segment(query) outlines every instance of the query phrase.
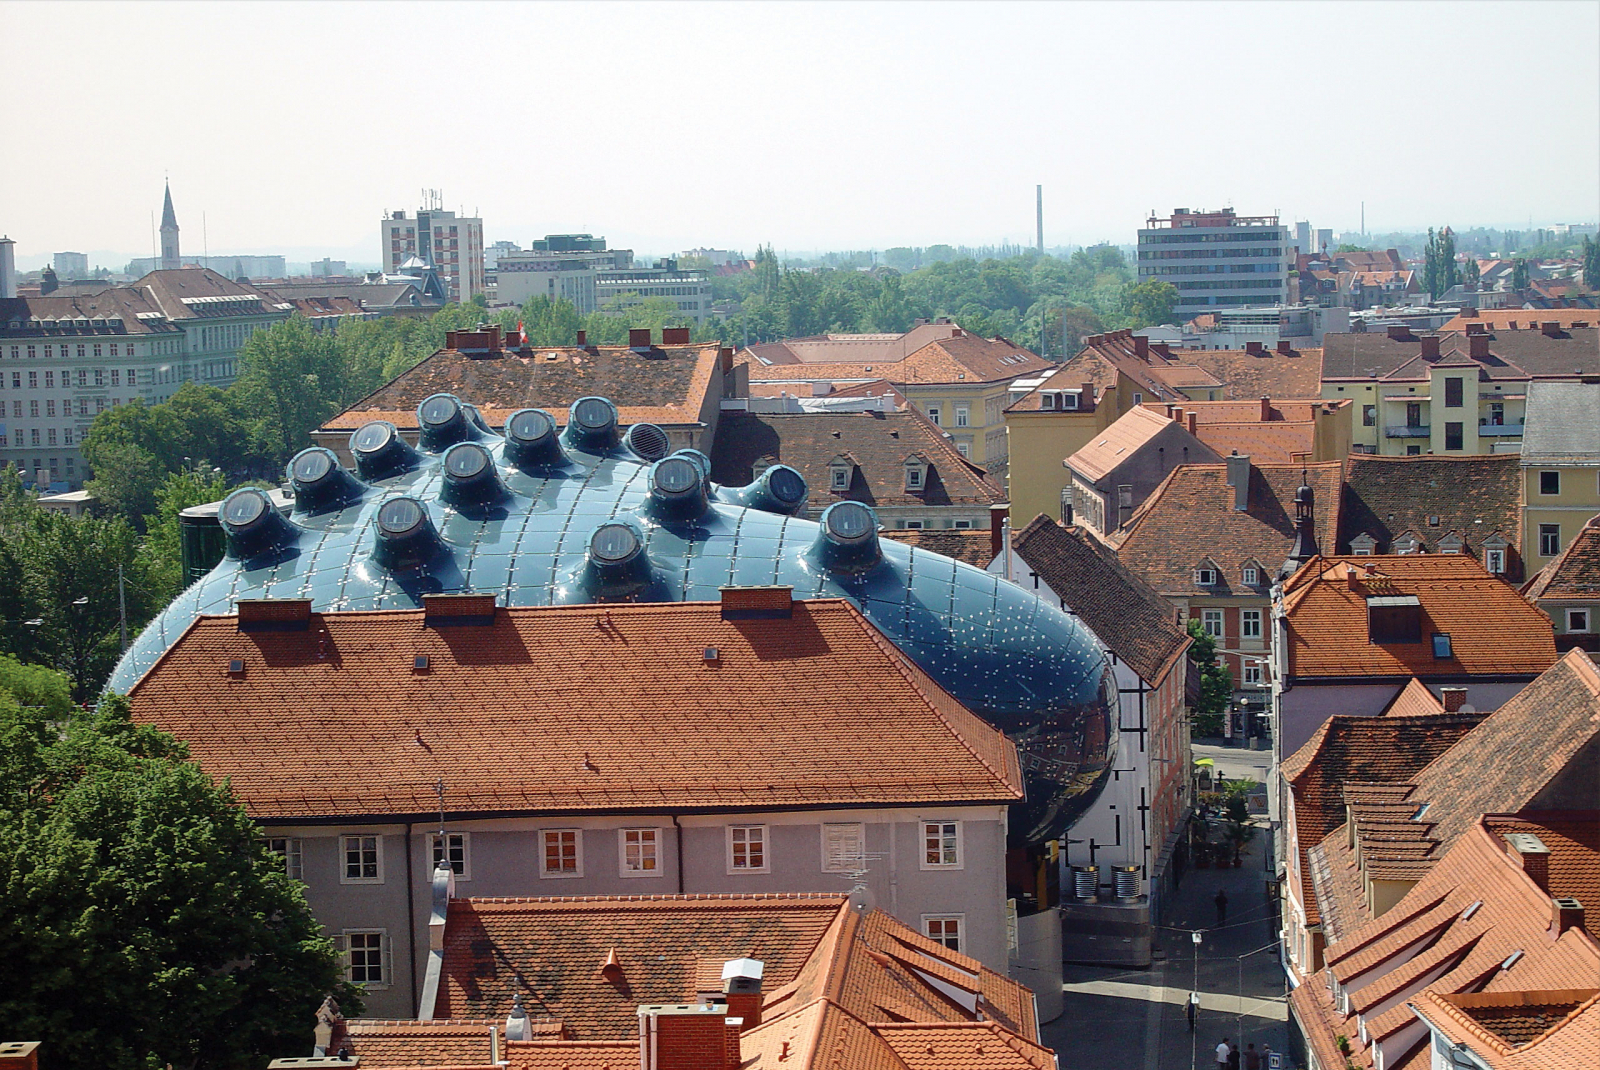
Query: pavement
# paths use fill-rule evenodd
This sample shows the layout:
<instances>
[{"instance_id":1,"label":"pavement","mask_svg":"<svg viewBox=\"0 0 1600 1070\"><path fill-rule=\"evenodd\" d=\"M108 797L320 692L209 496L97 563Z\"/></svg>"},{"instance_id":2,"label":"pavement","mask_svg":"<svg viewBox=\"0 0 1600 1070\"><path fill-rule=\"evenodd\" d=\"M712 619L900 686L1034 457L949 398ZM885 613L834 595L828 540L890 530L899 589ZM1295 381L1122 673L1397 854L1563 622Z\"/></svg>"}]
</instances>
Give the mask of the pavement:
<instances>
[{"instance_id":1,"label":"pavement","mask_svg":"<svg viewBox=\"0 0 1600 1070\"><path fill-rule=\"evenodd\" d=\"M1041 1029L1043 1042L1056 1050L1061 1070L1215 1070L1214 1046L1225 1037L1238 1048L1251 1043L1283 1054L1289 1067L1285 978L1277 956L1277 922L1266 895L1266 881L1271 875L1271 834L1264 819L1256 818L1257 834L1246 847L1240 867L1187 869L1175 894L1170 895L1156 938L1159 956L1148 970L1067 965L1064 971L1065 1013ZM1228 777L1264 781L1271 756L1269 752L1196 744L1195 757L1212 757ZM1201 995L1194 1033L1189 1029L1184 1008L1192 989ZM1226 924L1218 926L1214 898L1221 889L1228 897ZM1190 933L1202 932L1197 948Z\"/></svg>"}]
</instances>

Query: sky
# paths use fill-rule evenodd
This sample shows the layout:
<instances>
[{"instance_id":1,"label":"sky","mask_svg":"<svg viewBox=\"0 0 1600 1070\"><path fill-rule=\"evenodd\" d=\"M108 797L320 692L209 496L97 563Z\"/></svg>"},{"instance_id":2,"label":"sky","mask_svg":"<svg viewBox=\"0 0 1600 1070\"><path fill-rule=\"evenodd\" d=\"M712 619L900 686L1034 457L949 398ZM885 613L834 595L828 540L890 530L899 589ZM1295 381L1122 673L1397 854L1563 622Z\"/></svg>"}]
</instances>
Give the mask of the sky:
<instances>
[{"instance_id":1,"label":"sky","mask_svg":"<svg viewBox=\"0 0 1600 1070\"><path fill-rule=\"evenodd\" d=\"M0 169L0 231L16 239L19 267L39 266L53 250L83 250L108 267L152 252L152 222L169 176L186 253L273 253L376 261L382 213L418 208L424 188L441 189L444 206L483 216L488 243L578 230L655 255L696 247L806 251L1034 241L1035 183L1044 185L1045 244L1129 243L1151 209L1232 207L1350 233L1368 231L1595 222L1600 210L1600 2L877 3L28 3L0 0L0 62L13 112Z\"/></svg>"}]
</instances>

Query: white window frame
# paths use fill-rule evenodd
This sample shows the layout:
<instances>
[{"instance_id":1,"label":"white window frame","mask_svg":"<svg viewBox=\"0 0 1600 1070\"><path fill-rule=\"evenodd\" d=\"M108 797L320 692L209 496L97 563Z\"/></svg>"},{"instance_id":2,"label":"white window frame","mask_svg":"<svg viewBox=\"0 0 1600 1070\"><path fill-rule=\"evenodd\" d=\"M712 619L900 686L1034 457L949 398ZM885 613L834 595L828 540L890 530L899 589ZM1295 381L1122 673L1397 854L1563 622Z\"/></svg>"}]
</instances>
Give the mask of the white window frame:
<instances>
[{"instance_id":1,"label":"white window frame","mask_svg":"<svg viewBox=\"0 0 1600 1070\"><path fill-rule=\"evenodd\" d=\"M1255 586L1259 584L1259 569L1251 564L1243 567L1241 574L1241 580L1247 586Z\"/></svg>"},{"instance_id":2,"label":"white window frame","mask_svg":"<svg viewBox=\"0 0 1600 1070\"><path fill-rule=\"evenodd\" d=\"M821 866L822 872L835 873L848 873L864 867L865 855L865 824L860 822L824 822L820 828ZM835 850L834 843L841 844Z\"/></svg>"},{"instance_id":3,"label":"white window frame","mask_svg":"<svg viewBox=\"0 0 1600 1070\"><path fill-rule=\"evenodd\" d=\"M1566 624L1566 632L1574 634L1587 634L1592 630L1594 619L1593 609L1585 607L1570 607L1565 610ZM1574 617L1581 617L1582 622L1581 626L1574 626Z\"/></svg>"},{"instance_id":4,"label":"white window frame","mask_svg":"<svg viewBox=\"0 0 1600 1070\"><path fill-rule=\"evenodd\" d=\"M970 408L966 406L957 406L955 409L955 426L959 428L970 427Z\"/></svg>"},{"instance_id":5,"label":"white window frame","mask_svg":"<svg viewBox=\"0 0 1600 1070\"><path fill-rule=\"evenodd\" d=\"M907 490L924 490L924 473L922 467L917 465L907 465L905 469L905 485Z\"/></svg>"},{"instance_id":6,"label":"white window frame","mask_svg":"<svg viewBox=\"0 0 1600 1070\"><path fill-rule=\"evenodd\" d=\"M1208 567L1199 567L1194 570L1194 582L1196 586L1210 587L1218 584L1218 573L1216 569Z\"/></svg>"},{"instance_id":7,"label":"white window frame","mask_svg":"<svg viewBox=\"0 0 1600 1070\"><path fill-rule=\"evenodd\" d=\"M1499 575L1505 573L1505 550L1501 548L1487 548L1484 553L1484 562L1486 570L1492 574Z\"/></svg>"},{"instance_id":8,"label":"white window frame","mask_svg":"<svg viewBox=\"0 0 1600 1070\"><path fill-rule=\"evenodd\" d=\"M973 527L973 522L970 520L957 519L952 522L952 529L957 530L971 530Z\"/></svg>"},{"instance_id":9,"label":"white window frame","mask_svg":"<svg viewBox=\"0 0 1600 1070\"><path fill-rule=\"evenodd\" d=\"M961 913L934 913L921 915L921 931L923 936L950 950L963 954L964 929L965 915ZM936 922L944 931L939 935L935 935L933 927ZM949 942L953 934L954 945ZM949 931L953 926L953 933Z\"/></svg>"},{"instance_id":10,"label":"white window frame","mask_svg":"<svg viewBox=\"0 0 1600 1070\"><path fill-rule=\"evenodd\" d=\"M918 853L920 868L926 870L964 870L963 822L958 819L940 818L923 818L919 823L919 836L923 840ZM931 862L928 857L930 842L936 836L939 840L938 847L939 859ZM954 861L945 860L953 848Z\"/></svg>"},{"instance_id":11,"label":"white window frame","mask_svg":"<svg viewBox=\"0 0 1600 1070\"><path fill-rule=\"evenodd\" d=\"M471 856L470 833L462 831L448 831L444 833L447 851L452 841L459 838L461 849L461 869L456 872L456 880L461 881L471 881ZM437 867L440 837L438 832L427 834L429 869L430 876ZM452 869L456 865L452 859Z\"/></svg>"},{"instance_id":12,"label":"white window frame","mask_svg":"<svg viewBox=\"0 0 1600 1070\"><path fill-rule=\"evenodd\" d=\"M657 827L630 827L618 829L618 853L619 875L625 878L649 878L664 876L661 866L661 829ZM650 867L630 868L629 860L630 834L639 838L631 845L638 847L641 865L645 860L645 849L648 845Z\"/></svg>"},{"instance_id":13,"label":"white window frame","mask_svg":"<svg viewBox=\"0 0 1600 1070\"><path fill-rule=\"evenodd\" d=\"M1540 557L1555 557L1561 552L1560 524L1548 524L1540 523L1538 532ZM1551 549L1546 549L1547 544Z\"/></svg>"},{"instance_id":14,"label":"white window frame","mask_svg":"<svg viewBox=\"0 0 1600 1070\"><path fill-rule=\"evenodd\" d=\"M769 827L764 824L740 824L725 826L726 864L727 875L737 875L770 872L771 850ZM758 844L760 865L749 865L751 844ZM744 846L744 864L739 864L735 846Z\"/></svg>"},{"instance_id":15,"label":"white window frame","mask_svg":"<svg viewBox=\"0 0 1600 1070\"><path fill-rule=\"evenodd\" d=\"M850 482L850 469L842 465L835 465L830 467L831 477L830 481L832 490L837 491L848 490Z\"/></svg>"},{"instance_id":16,"label":"white window frame","mask_svg":"<svg viewBox=\"0 0 1600 1070\"><path fill-rule=\"evenodd\" d=\"M582 878L584 874L583 829L570 827L540 828L539 843L539 870L541 879L575 879ZM572 833L574 870L550 869L548 849L550 837L562 835Z\"/></svg>"},{"instance_id":17,"label":"white window frame","mask_svg":"<svg viewBox=\"0 0 1600 1070\"><path fill-rule=\"evenodd\" d=\"M291 879L303 880L303 846L301 838L291 837L268 837L266 841L269 851L279 856L282 861L285 874Z\"/></svg>"},{"instance_id":18,"label":"white window frame","mask_svg":"<svg viewBox=\"0 0 1600 1070\"><path fill-rule=\"evenodd\" d=\"M924 527L924 521L920 519L907 519L903 521L903 527L907 530L922 530Z\"/></svg>"},{"instance_id":19,"label":"white window frame","mask_svg":"<svg viewBox=\"0 0 1600 1070\"><path fill-rule=\"evenodd\" d=\"M341 954L343 974L350 983L363 985L366 990L389 989L393 984L393 968L390 941L386 929L367 928L363 929L346 929L341 932L338 942ZM356 980L351 938L375 936L377 940L376 953L380 980Z\"/></svg>"},{"instance_id":20,"label":"white window frame","mask_svg":"<svg viewBox=\"0 0 1600 1070\"><path fill-rule=\"evenodd\" d=\"M925 409L928 418L935 426L942 426L941 419L941 406L937 405L927 405Z\"/></svg>"},{"instance_id":21,"label":"white window frame","mask_svg":"<svg viewBox=\"0 0 1600 1070\"><path fill-rule=\"evenodd\" d=\"M1242 665L1242 684L1259 686L1263 684L1262 662L1258 659L1244 659Z\"/></svg>"},{"instance_id":22,"label":"white window frame","mask_svg":"<svg viewBox=\"0 0 1600 1070\"><path fill-rule=\"evenodd\" d=\"M346 834L339 837L339 862L340 884L380 885L384 883L384 836L376 834ZM353 877L349 875L349 855L351 841L364 840L375 840L375 877L357 876ZM365 847L356 848L364 853ZM364 858L361 864L364 870L365 864Z\"/></svg>"},{"instance_id":23,"label":"white window frame","mask_svg":"<svg viewBox=\"0 0 1600 1070\"><path fill-rule=\"evenodd\" d=\"M1225 618L1223 609L1201 609L1201 622L1204 633L1215 639L1223 639L1225 635ZM1211 627L1214 620L1215 630Z\"/></svg>"},{"instance_id":24,"label":"white window frame","mask_svg":"<svg viewBox=\"0 0 1600 1070\"><path fill-rule=\"evenodd\" d=\"M956 442L956 448L959 454L964 458L970 459L970 455L971 447L969 443L963 442Z\"/></svg>"},{"instance_id":25,"label":"white window frame","mask_svg":"<svg viewBox=\"0 0 1600 1070\"><path fill-rule=\"evenodd\" d=\"M1240 639L1262 639L1263 611L1259 609L1240 609Z\"/></svg>"}]
</instances>

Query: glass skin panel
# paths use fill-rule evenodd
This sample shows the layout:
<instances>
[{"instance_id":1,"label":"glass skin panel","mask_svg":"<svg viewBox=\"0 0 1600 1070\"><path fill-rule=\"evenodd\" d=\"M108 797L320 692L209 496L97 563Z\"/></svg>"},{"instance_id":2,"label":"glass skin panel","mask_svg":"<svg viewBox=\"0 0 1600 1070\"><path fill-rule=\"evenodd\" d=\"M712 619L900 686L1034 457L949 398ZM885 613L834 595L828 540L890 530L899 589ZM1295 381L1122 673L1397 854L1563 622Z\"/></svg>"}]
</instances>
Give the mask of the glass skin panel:
<instances>
[{"instance_id":1,"label":"glass skin panel","mask_svg":"<svg viewBox=\"0 0 1600 1070\"><path fill-rule=\"evenodd\" d=\"M887 540L881 542L882 562L864 574L831 574L809 557L819 529L815 522L712 501L700 518L663 524L638 512L648 492L647 469L619 445L602 456L570 451L568 462L536 477L503 465L500 439L484 439L511 494L504 516L476 521L440 502L439 454L425 452L417 469L374 483L360 499L335 512L289 516L299 532L294 544L264 560L223 560L170 604L138 637L112 675L108 689L126 692L200 613L231 613L238 598L289 595L311 598L315 611L416 608L426 593L504 593L504 605L535 606L566 602L587 561L588 537L601 522L626 516L642 527L656 579L644 595L651 600L714 599L721 584L792 584L797 598L849 598L876 627L956 699L1019 742L1029 799L1012 807L1013 843L1038 842L1059 836L1086 810L1108 778L1117 746L1115 690L1109 665L1091 635L1071 617L1028 591L967 565ZM450 551L422 566L391 573L374 562L375 517L385 500L404 495L426 500Z\"/></svg>"}]
</instances>

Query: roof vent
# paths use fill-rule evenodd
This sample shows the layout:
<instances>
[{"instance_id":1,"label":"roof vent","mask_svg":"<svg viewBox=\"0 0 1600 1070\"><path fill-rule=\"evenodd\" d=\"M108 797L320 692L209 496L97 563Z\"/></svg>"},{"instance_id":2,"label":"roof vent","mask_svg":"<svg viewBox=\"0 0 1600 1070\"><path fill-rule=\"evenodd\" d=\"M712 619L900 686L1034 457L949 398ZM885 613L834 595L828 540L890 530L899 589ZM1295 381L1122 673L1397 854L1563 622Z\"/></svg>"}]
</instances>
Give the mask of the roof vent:
<instances>
[{"instance_id":1,"label":"roof vent","mask_svg":"<svg viewBox=\"0 0 1600 1070\"><path fill-rule=\"evenodd\" d=\"M256 488L242 488L229 495L219 510L219 518L226 537L228 556L240 560L248 560L273 553L292 545L298 537L300 529L279 514L266 493Z\"/></svg>"},{"instance_id":2,"label":"roof vent","mask_svg":"<svg viewBox=\"0 0 1600 1070\"><path fill-rule=\"evenodd\" d=\"M644 533L638 522L630 518L618 518L601 524L594 529L588 541L585 574L581 584L586 601L619 601L637 596L650 583L652 576L650 561L645 551Z\"/></svg>"},{"instance_id":3,"label":"roof vent","mask_svg":"<svg viewBox=\"0 0 1600 1070\"><path fill-rule=\"evenodd\" d=\"M445 451L442 461L443 483L440 493L441 499L462 513L475 519L483 519L511 495L501 481L492 457L484 446L475 442L457 442Z\"/></svg>"},{"instance_id":4,"label":"roof vent","mask_svg":"<svg viewBox=\"0 0 1600 1070\"><path fill-rule=\"evenodd\" d=\"M421 455L401 437L395 425L387 421L371 421L352 434L349 445L357 470L363 481L374 482L400 475L415 469L422 461Z\"/></svg>"},{"instance_id":5,"label":"roof vent","mask_svg":"<svg viewBox=\"0 0 1600 1070\"><path fill-rule=\"evenodd\" d=\"M638 423L630 426L623 437L623 445L646 463L655 462L666 456L670 449L670 439L666 432L657 425L649 423Z\"/></svg>"},{"instance_id":6,"label":"roof vent","mask_svg":"<svg viewBox=\"0 0 1600 1070\"><path fill-rule=\"evenodd\" d=\"M310 599L241 599L236 604L238 619L238 632L282 632L305 631L309 629L312 603Z\"/></svg>"},{"instance_id":7,"label":"roof vent","mask_svg":"<svg viewBox=\"0 0 1600 1070\"><path fill-rule=\"evenodd\" d=\"M419 429L419 446L425 451L439 453L455 443L474 440L482 437L466 406L453 395L442 393L432 395L419 404L416 411Z\"/></svg>"},{"instance_id":8,"label":"roof vent","mask_svg":"<svg viewBox=\"0 0 1600 1070\"><path fill-rule=\"evenodd\" d=\"M392 570L398 570L419 567L448 550L437 532L423 502L413 497L396 497L385 501L379 509L375 520L376 536L373 557L378 564Z\"/></svg>"},{"instance_id":9,"label":"roof vent","mask_svg":"<svg viewBox=\"0 0 1600 1070\"><path fill-rule=\"evenodd\" d=\"M861 503L853 501L839 501L824 510L819 520L819 531L809 552L814 561L832 572L863 572L875 567L883 558L878 539L878 523L874 511Z\"/></svg>"},{"instance_id":10,"label":"roof vent","mask_svg":"<svg viewBox=\"0 0 1600 1070\"><path fill-rule=\"evenodd\" d=\"M573 402L569 410L569 419L561 441L570 448L592 454L603 454L616 446L619 438L617 409L608 399L600 397L585 397Z\"/></svg>"},{"instance_id":11,"label":"roof vent","mask_svg":"<svg viewBox=\"0 0 1600 1070\"><path fill-rule=\"evenodd\" d=\"M468 626L488 626L494 623L498 597L491 594L429 594L423 596L424 627L434 628Z\"/></svg>"},{"instance_id":12,"label":"roof vent","mask_svg":"<svg viewBox=\"0 0 1600 1070\"><path fill-rule=\"evenodd\" d=\"M703 516L708 506L708 492L701 468L689 458L675 455L658 461L649 469L649 497L644 506L649 515L658 520L690 520Z\"/></svg>"},{"instance_id":13,"label":"roof vent","mask_svg":"<svg viewBox=\"0 0 1600 1070\"><path fill-rule=\"evenodd\" d=\"M505 441L503 455L508 463L522 469L555 467L566 464L568 460L559 441L555 422L548 412L538 409L521 409L507 417L504 428Z\"/></svg>"},{"instance_id":14,"label":"roof vent","mask_svg":"<svg viewBox=\"0 0 1600 1070\"><path fill-rule=\"evenodd\" d=\"M720 488L717 492L718 500L781 515L795 516L803 511L808 497L808 488L803 476L795 469L786 465L777 464L769 467L751 483L739 488Z\"/></svg>"},{"instance_id":15,"label":"roof vent","mask_svg":"<svg viewBox=\"0 0 1600 1070\"><path fill-rule=\"evenodd\" d=\"M721 618L725 620L791 619L793 614L793 587L784 585L764 586L728 586L720 588L721 606Z\"/></svg>"},{"instance_id":16,"label":"roof vent","mask_svg":"<svg viewBox=\"0 0 1600 1070\"><path fill-rule=\"evenodd\" d=\"M231 677L239 678L244 676L246 669L244 660L234 659L228 662L226 673Z\"/></svg>"},{"instance_id":17,"label":"roof vent","mask_svg":"<svg viewBox=\"0 0 1600 1070\"><path fill-rule=\"evenodd\" d=\"M342 508L360 499L366 488L362 483L339 465L337 457L330 449L314 447L297 453L287 467L287 477L295 496L295 512L311 515Z\"/></svg>"}]
</instances>

